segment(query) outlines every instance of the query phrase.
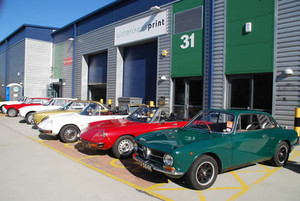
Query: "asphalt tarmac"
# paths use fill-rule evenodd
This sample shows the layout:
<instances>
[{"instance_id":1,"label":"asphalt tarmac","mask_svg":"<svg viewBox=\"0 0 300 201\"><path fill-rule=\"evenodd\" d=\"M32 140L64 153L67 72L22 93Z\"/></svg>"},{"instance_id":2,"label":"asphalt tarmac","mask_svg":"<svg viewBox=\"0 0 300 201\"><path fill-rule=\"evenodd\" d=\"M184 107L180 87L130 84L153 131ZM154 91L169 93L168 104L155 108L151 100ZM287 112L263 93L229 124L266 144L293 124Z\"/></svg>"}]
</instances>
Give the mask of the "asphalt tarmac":
<instances>
[{"instance_id":1,"label":"asphalt tarmac","mask_svg":"<svg viewBox=\"0 0 300 201\"><path fill-rule=\"evenodd\" d=\"M19 124L20 119L10 119L6 117L0 116L0 156L1 160L0 171L0 200L7 201L55 201L59 200L64 201L75 201L128 200L158 200L157 198L146 194L104 175L71 160L29 138L37 130L32 130L31 126Z\"/></svg>"},{"instance_id":2,"label":"asphalt tarmac","mask_svg":"<svg viewBox=\"0 0 300 201\"><path fill-rule=\"evenodd\" d=\"M76 143L65 144L53 139L41 138L37 130L23 122L20 117L10 118L0 115L0 155L1 159L0 172L0 200L20 200L24 201L29 200L49 201L56 200L90 200L170 200L231 201L237 200L242 201L263 201L267 200L278 201L286 200L293 201L300 201L300 149L298 145L291 154L288 162L285 167L279 168L263 164L256 164L246 167L219 174L216 183L210 188L203 191L198 191L190 189L179 181L169 179L163 175L159 175L159 179L153 177L152 173L144 172L151 179L147 181L137 175L144 170L139 168L136 164L128 164L113 158L108 153L94 154L89 156L74 149ZM116 174L110 174L110 170Z\"/></svg>"}]
</instances>

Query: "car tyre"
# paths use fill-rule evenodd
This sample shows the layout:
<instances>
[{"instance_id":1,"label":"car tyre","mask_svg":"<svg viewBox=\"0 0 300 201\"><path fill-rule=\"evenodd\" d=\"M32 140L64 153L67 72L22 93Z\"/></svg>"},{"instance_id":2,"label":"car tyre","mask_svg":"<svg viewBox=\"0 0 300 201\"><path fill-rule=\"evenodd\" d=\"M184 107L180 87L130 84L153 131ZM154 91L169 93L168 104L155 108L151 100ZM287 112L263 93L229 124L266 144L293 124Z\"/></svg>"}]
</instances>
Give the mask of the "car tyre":
<instances>
[{"instance_id":1,"label":"car tyre","mask_svg":"<svg viewBox=\"0 0 300 201\"><path fill-rule=\"evenodd\" d=\"M33 124L34 122L34 113L36 112L30 112L26 115L25 119L27 124Z\"/></svg>"},{"instance_id":2,"label":"car tyre","mask_svg":"<svg viewBox=\"0 0 300 201\"><path fill-rule=\"evenodd\" d=\"M65 126L64 126L61 130L59 134L59 137L62 142L69 143L78 141L78 135L80 131L80 130L77 126L73 125L67 125Z\"/></svg>"},{"instance_id":3,"label":"car tyre","mask_svg":"<svg viewBox=\"0 0 300 201\"><path fill-rule=\"evenodd\" d=\"M197 158L193 163L189 169L185 177L187 178L185 178L187 182L191 187L195 189L200 190L206 189L213 185L217 177L218 171L218 165L215 159L212 157L208 155L202 155Z\"/></svg>"},{"instance_id":4,"label":"car tyre","mask_svg":"<svg viewBox=\"0 0 300 201\"><path fill-rule=\"evenodd\" d=\"M289 144L288 146L287 142L283 141L281 142L280 142L273 157L271 161L272 164L277 167L281 167L284 166L287 161L289 157Z\"/></svg>"},{"instance_id":5,"label":"car tyre","mask_svg":"<svg viewBox=\"0 0 300 201\"><path fill-rule=\"evenodd\" d=\"M10 117L16 117L18 113L18 111L14 108L10 108L9 110L8 108L7 115Z\"/></svg>"},{"instance_id":6,"label":"car tyre","mask_svg":"<svg viewBox=\"0 0 300 201\"><path fill-rule=\"evenodd\" d=\"M122 136L119 138L117 140L114 144L112 148L112 151L114 155L116 158L127 157L131 156L131 155L133 152L133 146L134 138L132 136L126 135L127 136Z\"/></svg>"}]
</instances>

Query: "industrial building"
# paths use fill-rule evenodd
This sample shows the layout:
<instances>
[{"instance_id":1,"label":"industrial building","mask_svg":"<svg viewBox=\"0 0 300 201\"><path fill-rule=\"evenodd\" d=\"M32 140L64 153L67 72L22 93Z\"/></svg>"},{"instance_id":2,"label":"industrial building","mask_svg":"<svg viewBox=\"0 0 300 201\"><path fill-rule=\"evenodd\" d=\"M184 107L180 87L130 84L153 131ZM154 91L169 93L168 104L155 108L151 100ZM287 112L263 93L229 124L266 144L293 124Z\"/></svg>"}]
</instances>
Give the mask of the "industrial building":
<instances>
[{"instance_id":1,"label":"industrial building","mask_svg":"<svg viewBox=\"0 0 300 201\"><path fill-rule=\"evenodd\" d=\"M144 103L151 101L169 113L173 112L182 117L190 118L202 108L246 108L266 111L273 114L280 124L292 128L294 124L294 109L300 105L300 34L300 2L296 0L161 0L154 1L144 0L118 0L58 29L25 25L0 43L0 96L5 97L5 86L13 82L22 83L24 96L53 96L95 100L112 100L112 105L117 106L119 97L141 97ZM36 38L32 36L41 31L45 32L46 38Z\"/></svg>"}]
</instances>

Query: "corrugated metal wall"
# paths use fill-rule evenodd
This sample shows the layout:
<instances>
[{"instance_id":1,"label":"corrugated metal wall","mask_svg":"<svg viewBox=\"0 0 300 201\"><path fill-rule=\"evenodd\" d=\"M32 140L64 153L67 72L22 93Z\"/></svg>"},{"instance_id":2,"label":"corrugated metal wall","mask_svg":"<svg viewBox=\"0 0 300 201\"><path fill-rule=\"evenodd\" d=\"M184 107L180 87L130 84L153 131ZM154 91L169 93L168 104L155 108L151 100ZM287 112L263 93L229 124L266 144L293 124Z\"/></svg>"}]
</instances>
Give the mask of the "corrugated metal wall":
<instances>
[{"instance_id":1,"label":"corrugated metal wall","mask_svg":"<svg viewBox=\"0 0 300 201\"><path fill-rule=\"evenodd\" d=\"M225 39L226 23L226 0L215 0L214 7L214 31L213 54L213 61L214 65L213 70L213 80L212 103L212 108L221 109L225 108L226 89L225 88L226 84L225 69L225 45L226 37Z\"/></svg>"},{"instance_id":2,"label":"corrugated metal wall","mask_svg":"<svg viewBox=\"0 0 300 201\"><path fill-rule=\"evenodd\" d=\"M122 24L131 22L138 19L151 15L153 13L147 12L140 15L134 16L129 18L102 28L98 29L77 37L76 51L75 70L75 97L83 99L87 99L87 62L88 55L97 53L105 51L108 51L107 93L107 99L112 99L112 105L115 105L118 97L116 97L116 86L117 78L116 80L117 68L117 54L118 48L114 46L114 28ZM158 78L162 75L166 75L170 78L170 57L161 58L161 51L167 49L165 50L170 50L171 44L171 39L170 34L164 36L160 36L158 39ZM169 110L170 86L170 80L160 83L157 89L157 97L163 96L167 98L167 105L164 107ZM168 12L168 18L171 23L171 12ZM171 28L171 24L169 23L169 33ZM170 5L169 7L165 9L170 9Z\"/></svg>"},{"instance_id":3,"label":"corrugated metal wall","mask_svg":"<svg viewBox=\"0 0 300 201\"><path fill-rule=\"evenodd\" d=\"M3 98L5 98L5 67L6 55L6 51L4 51L0 53L0 96Z\"/></svg>"},{"instance_id":4,"label":"corrugated metal wall","mask_svg":"<svg viewBox=\"0 0 300 201\"><path fill-rule=\"evenodd\" d=\"M63 82L62 89L62 97L72 97L72 71L73 67L72 65L68 65L66 66L62 65L62 78L63 76L62 84ZM73 57L73 41L68 41L63 43L62 58L64 59L68 58Z\"/></svg>"},{"instance_id":5,"label":"corrugated metal wall","mask_svg":"<svg viewBox=\"0 0 300 201\"><path fill-rule=\"evenodd\" d=\"M300 0L277 0L275 6L275 59L275 66L274 71L275 79L273 109L273 114L280 124L289 128L293 128L294 124L294 111L296 107L300 107L300 34ZM292 76L284 76L283 71L288 68L292 69L294 73Z\"/></svg>"},{"instance_id":6,"label":"corrugated metal wall","mask_svg":"<svg viewBox=\"0 0 300 201\"><path fill-rule=\"evenodd\" d=\"M8 66L7 73L7 84L14 83L20 83L20 82L24 83L24 73L25 53L25 40L23 40L8 48L8 49L7 68Z\"/></svg>"},{"instance_id":7,"label":"corrugated metal wall","mask_svg":"<svg viewBox=\"0 0 300 201\"><path fill-rule=\"evenodd\" d=\"M166 8L168 10L167 15L168 24L167 31L168 34L159 37L158 40L158 53L157 57L158 59L157 66L158 64L157 73L157 89L156 87L157 93L157 99L156 101L157 103L159 98L164 97L165 99L165 105L160 107L163 109L163 110L169 112L171 108L171 77L171 51L170 53L172 42L171 34L172 32L172 8L171 6ZM167 50L168 51L168 55L164 58L161 54L163 50ZM160 81L160 77L163 76L163 75L167 77L167 80L163 81Z\"/></svg>"},{"instance_id":8,"label":"corrugated metal wall","mask_svg":"<svg viewBox=\"0 0 300 201\"><path fill-rule=\"evenodd\" d=\"M46 97L47 93L46 87L49 82L49 77L50 79L52 60L51 62L52 48L52 43L33 39L26 39L26 58L23 56L25 59L25 66L24 95L30 97ZM13 60L15 59L10 59ZM24 63L23 66L24 68Z\"/></svg>"}]
</instances>

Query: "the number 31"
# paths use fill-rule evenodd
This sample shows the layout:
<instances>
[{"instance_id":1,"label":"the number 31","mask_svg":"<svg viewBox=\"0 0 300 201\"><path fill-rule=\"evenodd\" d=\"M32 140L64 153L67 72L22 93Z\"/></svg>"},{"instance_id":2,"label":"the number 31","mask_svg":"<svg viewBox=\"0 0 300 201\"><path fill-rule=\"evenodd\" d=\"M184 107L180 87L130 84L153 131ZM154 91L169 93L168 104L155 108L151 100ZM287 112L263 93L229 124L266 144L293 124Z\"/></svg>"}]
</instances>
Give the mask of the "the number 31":
<instances>
[{"instance_id":1,"label":"the number 31","mask_svg":"<svg viewBox=\"0 0 300 201\"><path fill-rule=\"evenodd\" d=\"M190 36L186 35L182 35L180 39L183 40L183 44L180 45L181 48L184 49L191 47L192 49L194 46L194 34L193 32Z\"/></svg>"}]
</instances>

